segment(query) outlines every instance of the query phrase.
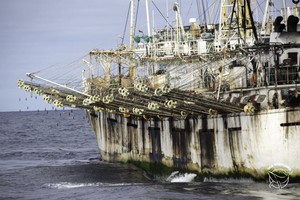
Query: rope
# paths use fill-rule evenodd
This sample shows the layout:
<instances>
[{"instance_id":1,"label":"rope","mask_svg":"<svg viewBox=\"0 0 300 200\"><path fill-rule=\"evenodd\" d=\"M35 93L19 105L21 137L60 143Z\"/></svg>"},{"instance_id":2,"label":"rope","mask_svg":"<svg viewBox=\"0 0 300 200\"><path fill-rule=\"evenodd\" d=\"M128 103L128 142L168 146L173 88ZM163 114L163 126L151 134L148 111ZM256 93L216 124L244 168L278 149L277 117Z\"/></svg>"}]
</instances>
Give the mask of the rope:
<instances>
[{"instance_id":1,"label":"rope","mask_svg":"<svg viewBox=\"0 0 300 200\"><path fill-rule=\"evenodd\" d=\"M121 45L122 44L123 45L124 44L124 40L127 26L130 12L131 2L130 0L129 5L129 6L127 14L126 21L123 34L122 39Z\"/></svg>"},{"instance_id":2,"label":"rope","mask_svg":"<svg viewBox=\"0 0 300 200\"><path fill-rule=\"evenodd\" d=\"M183 21L187 21L188 16L190 13L191 9L193 5L193 1L191 1L191 3L189 7L188 11L185 17L184 18L185 20Z\"/></svg>"},{"instance_id":3,"label":"rope","mask_svg":"<svg viewBox=\"0 0 300 200\"><path fill-rule=\"evenodd\" d=\"M217 18L219 18L220 13L216 13L218 14L214 15L213 23L216 23ZM217 10L220 10L221 8L220 9L221 5L222 4L218 4ZM215 9L216 1L213 3L214 8L213 6L213 11ZM212 13L213 13L213 12L212 11Z\"/></svg>"},{"instance_id":4,"label":"rope","mask_svg":"<svg viewBox=\"0 0 300 200\"><path fill-rule=\"evenodd\" d=\"M156 5L153 0L152 1L152 2L155 7L161 15L166 22L168 23L171 28L173 28L173 27L168 21L166 18L159 9Z\"/></svg>"},{"instance_id":5,"label":"rope","mask_svg":"<svg viewBox=\"0 0 300 200\"><path fill-rule=\"evenodd\" d=\"M199 22L200 24L201 20L200 9L199 0L196 1L197 7L197 9Z\"/></svg>"},{"instance_id":6,"label":"rope","mask_svg":"<svg viewBox=\"0 0 300 200\"><path fill-rule=\"evenodd\" d=\"M202 0L202 5L204 18L205 25L207 28L207 23L206 14L205 10L204 1Z\"/></svg>"},{"instance_id":7,"label":"rope","mask_svg":"<svg viewBox=\"0 0 300 200\"><path fill-rule=\"evenodd\" d=\"M135 34L136 28L137 23L138 19L139 6L140 0L138 0L137 7L136 15L135 22L134 34Z\"/></svg>"}]
</instances>

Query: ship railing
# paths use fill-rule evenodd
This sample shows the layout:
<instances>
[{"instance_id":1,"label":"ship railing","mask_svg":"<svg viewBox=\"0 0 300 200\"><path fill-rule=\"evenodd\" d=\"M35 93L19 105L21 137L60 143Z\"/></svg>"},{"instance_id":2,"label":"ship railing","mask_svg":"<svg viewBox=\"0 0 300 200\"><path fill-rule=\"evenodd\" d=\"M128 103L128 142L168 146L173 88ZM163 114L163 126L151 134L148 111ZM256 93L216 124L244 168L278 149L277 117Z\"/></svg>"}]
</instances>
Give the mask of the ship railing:
<instances>
[{"instance_id":1,"label":"ship railing","mask_svg":"<svg viewBox=\"0 0 300 200\"><path fill-rule=\"evenodd\" d=\"M153 43L147 44L145 49L140 46L136 49L136 52L142 55L145 55L142 53L146 52L146 57L155 58L160 57L165 57L167 58L175 56L187 56L200 55L204 55L210 53L214 50L214 46L212 41L207 41L199 39L200 40L191 40L178 42L174 41L164 41Z\"/></svg>"}]
</instances>

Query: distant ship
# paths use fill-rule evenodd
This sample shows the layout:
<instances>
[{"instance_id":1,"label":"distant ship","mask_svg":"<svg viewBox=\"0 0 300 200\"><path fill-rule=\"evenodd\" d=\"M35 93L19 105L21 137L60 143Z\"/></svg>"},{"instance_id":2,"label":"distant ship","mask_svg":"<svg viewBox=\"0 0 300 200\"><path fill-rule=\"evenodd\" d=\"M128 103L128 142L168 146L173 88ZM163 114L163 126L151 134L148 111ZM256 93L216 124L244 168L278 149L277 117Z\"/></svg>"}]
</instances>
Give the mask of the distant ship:
<instances>
[{"instance_id":1,"label":"distant ship","mask_svg":"<svg viewBox=\"0 0 300 200\"><path fill-rule=\"evenodd\" d=\"M285 166L290 173L289 177L300 178L300 97L299 93L300 73L300 48L299 1L293 0L293 8L284 7L280 15L271 20L270 13L275 1L267 0L262 21L257 23L253 17L252 4L250 0L220 0L212 6L219 9L219 22L215 24L197 23L197 18L191 18L188 25L183 25L179 3L175 1L172 9L175 14L174 21L165 16L166 26L161 29L151 28L148 0L145 0L147 30L135 31L135 25L137 2L130 0L130 38L129 45L121 44L116 50L91 50L85 58L64 67L51 67L35 73L28 73L29 81L18 80L19 87L42 96L45 101L59 107L64 106L86 110L95 133L101 157L109 162L131 162L149 169L169 168L190 171L213 176L248 176L258 179L264 179L273 165Z\"/></svg>"}]
</instances>

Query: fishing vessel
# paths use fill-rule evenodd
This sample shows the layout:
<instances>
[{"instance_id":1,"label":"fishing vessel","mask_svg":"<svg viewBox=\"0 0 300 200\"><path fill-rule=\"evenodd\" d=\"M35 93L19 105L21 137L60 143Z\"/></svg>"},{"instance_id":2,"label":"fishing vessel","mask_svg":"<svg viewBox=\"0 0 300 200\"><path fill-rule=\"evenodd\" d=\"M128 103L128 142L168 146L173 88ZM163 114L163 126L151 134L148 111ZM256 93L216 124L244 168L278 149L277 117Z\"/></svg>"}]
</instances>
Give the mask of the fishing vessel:
<instances>
[{"instance_id":1,"label":"fishing vessel","mask_svg":"<svg viewBox=\"0 0 300 200\"><path fill-rule=\"evenodd\" d=\"M300 98L299 94L300 70L300 33L298 0L291 1L293 8L287 8L284 0L284 7L276 18L270 18L276 1L267 0L261 22L255 21L251 0L227 0L215 1L211 4L219 10L218 22L214 24L207 21L200 23L198 18L191 18L186 26L182 20L180 2L174 1L170 10L174 13L175 18L164 17L167 26L159 29L151 24L148 0L143 1L146 6L146 30L136 30L135 23L138 3L131 0L129 10L131 15L126 18L130 21L129 46L123 43L114 50L92 49L85 58L64 67L52 67L33 73L28 73L29 81L19 80L18 86L28 91L42 96L45 101L59 107L81 108L86 111L96 136L99 152L104 160L112 162L132 162L152 166L163 166L217 176L248 175L254 178L262 179L277 166L283 167L290 177L300 178ZM201 1L195 1L199 7ZM152 5L158 9L153 0Z\"/></svg>"}]
</instances>

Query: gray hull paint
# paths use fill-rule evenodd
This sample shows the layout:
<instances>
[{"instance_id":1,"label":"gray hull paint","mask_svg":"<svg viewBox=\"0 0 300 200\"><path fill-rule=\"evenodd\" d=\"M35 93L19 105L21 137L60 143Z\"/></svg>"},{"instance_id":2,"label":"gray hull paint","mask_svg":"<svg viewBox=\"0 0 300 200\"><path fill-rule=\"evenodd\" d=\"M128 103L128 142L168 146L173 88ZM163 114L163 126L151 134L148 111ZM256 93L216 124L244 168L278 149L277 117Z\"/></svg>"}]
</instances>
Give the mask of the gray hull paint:
<instances>
[{"instance_id":1,"label":"gray hull paint","mask_svg":"<svg viewBox=\"0 0 300 200\"><path fill-rule=\"evenodd\" d=\"M98 146L103 159L112 162L119 162L136 161L156 163L160 163L169 167L177 167L189 170L193 170L203 173L209 172L215 175L226 175L231 173L248 174L256 178L264 178L268 171L268 168L274 165L283 165L289 168L293 172L289 175L295 177L300 177L300 109L279 109L275 110L264 111L257 114L223 115L213 116L204 116L196 118L180 119L150 119L146 120L142 118L126 118L121 115L117 115L105 112L99 112L94 114L90 117L97 139Z\"/></svg>"}]
</instances>

